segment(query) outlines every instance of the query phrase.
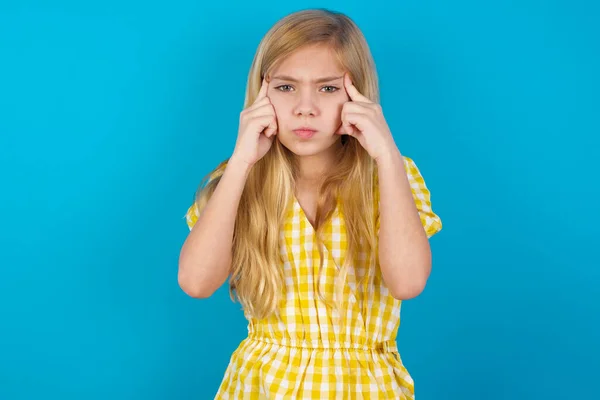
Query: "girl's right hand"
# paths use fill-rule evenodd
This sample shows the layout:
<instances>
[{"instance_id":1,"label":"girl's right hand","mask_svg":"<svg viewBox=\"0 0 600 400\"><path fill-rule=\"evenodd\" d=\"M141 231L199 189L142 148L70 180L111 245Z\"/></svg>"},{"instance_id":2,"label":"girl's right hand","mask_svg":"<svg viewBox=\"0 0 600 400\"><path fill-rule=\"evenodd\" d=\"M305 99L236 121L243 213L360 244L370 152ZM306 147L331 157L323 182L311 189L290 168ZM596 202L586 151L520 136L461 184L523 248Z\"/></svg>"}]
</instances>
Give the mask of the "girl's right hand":
<instances>
[{"instance_id":1,"label":"girl's right hand","mask_svg":"<svg viewBox=\"0 0 600 400\"><path fill-rule=\"evenodd\" d=\"M243 110L240 115L239 129L234 151L232 157L248 164L248 166L252 166L264 156L271 147L275 136L278 132L275 109L266 95L268 86L268 82L263 78L262 85L258 96L252 105Z\"/></svg>"}]
</instances>

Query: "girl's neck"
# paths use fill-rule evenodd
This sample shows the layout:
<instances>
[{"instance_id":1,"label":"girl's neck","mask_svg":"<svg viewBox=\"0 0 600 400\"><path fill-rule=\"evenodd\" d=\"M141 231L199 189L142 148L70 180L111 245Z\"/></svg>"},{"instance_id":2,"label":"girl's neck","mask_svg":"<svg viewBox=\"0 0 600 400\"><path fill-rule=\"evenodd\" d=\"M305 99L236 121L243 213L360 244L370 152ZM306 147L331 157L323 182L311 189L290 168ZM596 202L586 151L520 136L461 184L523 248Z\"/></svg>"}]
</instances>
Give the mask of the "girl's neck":
<instances>
[{"instance_id":1,"label":"girl's neck","mask_svg":"<svg viewBox=\"0 0 600 400\"><path fill-rule=\"evenodd\" d=\"M321 182L332 168L334 168L336 161L336 155L338 150L338 146L341 146L341 142L339 142L323 152L314 155L297 157L297 162L298 172L297 181L298 181L304 184L312 184Z\"/></svg>"}]
</instances>

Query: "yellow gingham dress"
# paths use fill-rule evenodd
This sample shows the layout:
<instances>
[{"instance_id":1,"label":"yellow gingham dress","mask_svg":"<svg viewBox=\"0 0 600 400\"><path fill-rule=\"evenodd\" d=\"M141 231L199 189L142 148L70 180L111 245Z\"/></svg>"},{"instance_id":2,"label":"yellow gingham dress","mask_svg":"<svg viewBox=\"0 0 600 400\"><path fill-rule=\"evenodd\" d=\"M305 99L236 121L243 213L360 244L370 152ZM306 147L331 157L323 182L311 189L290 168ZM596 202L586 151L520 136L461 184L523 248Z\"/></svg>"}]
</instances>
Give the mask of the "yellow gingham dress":
<instances>
[{"instance_id":1,"label":"yellow gingham dress","mask_svg":"<svg viewBox=\"0 0 600 400\"><path fill-rule=\"evenodd\" d=\"M280 234L286 290L277 314L262 320L248 317L248 336L232 354L215 399L395 399L414 399L414 387L412 378L403 364L396 346L396 334L399 327L401 302L393 297L385 286L379 269L369 288L357 287L357 281L364 275L366 257L364 253L354 261L354 268L349 268L342 307L345 318L341 318L339 313L324 305L318 296L315 280L318 276L319 254L314 237L314 230L294 196ZM346 246L346 234L342 212L338 207L326 225L323 271L321 281L326 294L332 297L334 289L333 282L337 266L342 264ZM417 207L428 238L442 229L441 219L432 211L429 192L421 175L413 160L405 156L404 161ZM186 220L190 231L198 217L198 211L194 204L186 212ZM378 210L378 189L375 196ZM375 223L379 230L379 218Z\"/></svg>"}]
</instances>

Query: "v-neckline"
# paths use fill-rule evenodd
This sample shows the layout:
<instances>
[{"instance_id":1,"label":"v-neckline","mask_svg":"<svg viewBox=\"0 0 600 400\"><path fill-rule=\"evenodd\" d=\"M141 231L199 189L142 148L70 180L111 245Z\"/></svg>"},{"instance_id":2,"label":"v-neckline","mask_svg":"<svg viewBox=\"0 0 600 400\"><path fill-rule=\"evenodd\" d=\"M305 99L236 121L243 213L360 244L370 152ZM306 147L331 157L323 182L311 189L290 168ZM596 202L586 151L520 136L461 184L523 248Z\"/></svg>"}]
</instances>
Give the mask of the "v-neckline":
<instances>
[{"instance_id":1,"label":"v-neckline","mask_svg":"<svg viewBox=\"0 0 600 400\"><path fill-rule=\"evenodd\" d=\"M299 213L301 218L302 219L307 223L310 228L312 232L316 232L315 228L313 224L309 219L299 200L295 194L292 194L294 206L297 207ZM330 217L325 221L324 226L325 226L330 223L330 222L335 215L338 210L339 205L337 201L336 200L336 205Z\"/></svg>"},{"instance_id":2,"label":"v-neckline","mask_svg":"<svg viewBox=\"0 0 600 400\"><path fill-rule=\"evenodd\" d=\"M293 198L294 206L297 207L298 211L301 216L301 217L310 227L312 232L313 231L314 233L315 229L313 223L311 222L306 214L306 213L299 200L295 194L293 194Z\"/></svg>"}]
</instances>

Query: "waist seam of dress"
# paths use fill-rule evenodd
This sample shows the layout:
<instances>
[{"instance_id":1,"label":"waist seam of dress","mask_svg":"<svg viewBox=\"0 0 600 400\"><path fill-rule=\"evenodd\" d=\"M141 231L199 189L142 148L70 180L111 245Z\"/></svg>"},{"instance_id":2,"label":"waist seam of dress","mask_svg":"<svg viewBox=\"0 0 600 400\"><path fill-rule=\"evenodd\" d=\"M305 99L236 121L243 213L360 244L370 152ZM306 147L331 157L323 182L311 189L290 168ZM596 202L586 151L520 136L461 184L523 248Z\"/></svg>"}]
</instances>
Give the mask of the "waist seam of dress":
<instances>
[{"instance_id":1,"label":"waist seam of dress","mask_svg":"<svg viewBox=\"0 0 600 400\"><path fill-rule=\"evenodd\" d=\"M275 345L285 347L313 350L355 350L372 351L397 352L397 345L395 340L389 340L372 344L365 344L345 342L330 342L321 340L316 344L309 341L297 340L292 340L284 338L279 339L259 336L255 335L249 335L248 340L257 342L261 342Z\"/></svg>"}]
</instances>

